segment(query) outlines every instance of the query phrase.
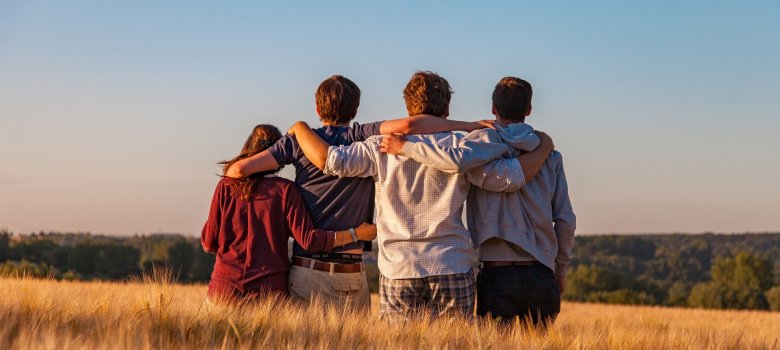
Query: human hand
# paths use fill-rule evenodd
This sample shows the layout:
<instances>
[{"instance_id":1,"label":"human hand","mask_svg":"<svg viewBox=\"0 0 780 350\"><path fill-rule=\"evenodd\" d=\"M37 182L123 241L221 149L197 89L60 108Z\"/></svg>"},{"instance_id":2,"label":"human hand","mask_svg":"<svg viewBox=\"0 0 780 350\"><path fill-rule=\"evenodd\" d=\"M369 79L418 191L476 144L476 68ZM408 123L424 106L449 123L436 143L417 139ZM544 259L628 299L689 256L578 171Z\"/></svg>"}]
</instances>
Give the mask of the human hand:
<instances>
[{"instance_id":1,"label":"human hand","mask_svg":"<svg viewBox=\"0 0 780 350\"><path fill-rule=\"evenodd\" d=\"M560 294L563 294L565 289L566 281L566 276L560 276L559 275L555 276L556 285L558 285L560 292Z\"/></svg>"},{"instance_id":2,"label":"human hand","mask_svg":"<svg viewBox=\"0 0 780 350\"><path fill-rule=\"evenodd\" d=\"M549 150L550 152L555 149L555 147L553 141L551 137L545 133L537 130L535 132L540 139L540 143L539 147L544 147L544 148Z\"/></svg>"},{"instance_id":3,"label":"human hand","mask_svg":"<svg viewBox=\"0 0 780 350\"><path fill-rule=\"evenodd\" d=\"M406 137L402 135L392 134L383 136L381 141L379 150L382 152L397 155L402 155L403 151L403 147L406 142Z\"/></svg>"},{"instance_id":4,"label":"human hand","mask_svg":"<svg viewBox=\"0 0 780 350\"><path fill-rule=\"evenodd\" d=\"M496 130L496 124L498 122L494 119L485 119L487 120L482 120L474 122L473 121L474 127L473 131L474 130L484 129L487 128L491 129Z\"/></svg>"},{"instance_id":5,"label":"human hand","mask_svg":"<svg viewBox=\"0 0 780 350\"><path fill-rule=\"evenodd\" d=\"M365 222L361 224L356 228L355 228L358 240L365 241L371 241L377 238L377 232L376 225Z\"/></svg>"},{"instance_id":6,"label":"human hand","mask_svg":"<svg viewBox=\"0 0 780 350\"><path fill-rule=\"evenodd\" d=\"M301 121L297 121L297 122L293 124L287 132L288 135L293 136L295 135L297 129L301 127L308 127L308 124L305 122Z\"/></svg>"}]
</instances>

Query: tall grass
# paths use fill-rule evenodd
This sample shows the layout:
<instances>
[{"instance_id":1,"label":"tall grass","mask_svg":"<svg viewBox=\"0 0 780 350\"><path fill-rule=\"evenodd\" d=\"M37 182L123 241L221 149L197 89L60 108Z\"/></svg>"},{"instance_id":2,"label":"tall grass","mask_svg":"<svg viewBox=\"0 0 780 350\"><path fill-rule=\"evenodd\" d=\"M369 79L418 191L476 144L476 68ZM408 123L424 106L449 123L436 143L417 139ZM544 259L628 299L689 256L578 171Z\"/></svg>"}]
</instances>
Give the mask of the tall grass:
<instances>
[{"instance_id":1,"label":"tall grass","mask_svg":"<svg viewBox=\"0 0 780 350\"><path fill-rule=\"evenodd\" d=\"M294 349L301 348L327 349L338 348L466 348L489 349L525 348L538 349L667 349L690 348L719 349L780 349L780 313L741 311L721 311L567 303L554 326L545 332L518 326L510 330L498 328L491 322L470 323L460 319L421 320L404 324L392 324L378 320L375 313L368 315L321 306L303 307L278 299L239 307L206 303L204 285L174 285L170 273L158 272L139 280L122 283L94 282L74 282L7 277L0 280L0 349L18 348L67 349L71 348L114 349L218 348L223 349L274 348ZM374 299L374 312L378 304Z\"/></svg>"}]
</instances>

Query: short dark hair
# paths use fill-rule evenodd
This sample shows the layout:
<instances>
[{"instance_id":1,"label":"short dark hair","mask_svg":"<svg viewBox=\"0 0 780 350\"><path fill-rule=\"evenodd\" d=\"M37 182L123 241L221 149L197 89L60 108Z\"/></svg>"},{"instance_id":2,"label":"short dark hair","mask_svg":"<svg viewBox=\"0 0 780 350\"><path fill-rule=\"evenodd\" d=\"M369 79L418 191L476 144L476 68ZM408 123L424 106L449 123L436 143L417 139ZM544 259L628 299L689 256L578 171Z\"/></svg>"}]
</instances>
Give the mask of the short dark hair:
<instances>
[{"instance_id":1,"label":"short dark hair","mask_svg":"<svg viewBox=\"0 0 780 350\"><path fill-rule=\"evenodd\" d=\"M318 87L315 94L315 102L322 120L329 123L337 125L347 124L355 118L360 100L360 90L354 82L344 76L338 75L333 75L323 81Z\"/></svg>"},{"instance_id":2,"label":"short dark hair","mask_svg":"<svg viewBox=\"0 0 780 350\"><path fill-rule=\"evenodd\" d=\"M532 93L532 88L530 83L522 79L514 77L503 77L497 84L492 95L492 103L498 115L504 120L514 122L524 122L526 116L531 105Z\"/></svg>"},{"instance_id":3,"label":"short dark hair","mask_svg":"<svg viewBox=\"0 0 780 350\"><path fill-rule=\"evenodd\" d=\"M447 80L435 73L430 71L418 71L413 74L406 86L403 92L405 101L409 115L426 114L442 117L448 114L451 97L453 92Z\"/></svg>"}]
</instances>

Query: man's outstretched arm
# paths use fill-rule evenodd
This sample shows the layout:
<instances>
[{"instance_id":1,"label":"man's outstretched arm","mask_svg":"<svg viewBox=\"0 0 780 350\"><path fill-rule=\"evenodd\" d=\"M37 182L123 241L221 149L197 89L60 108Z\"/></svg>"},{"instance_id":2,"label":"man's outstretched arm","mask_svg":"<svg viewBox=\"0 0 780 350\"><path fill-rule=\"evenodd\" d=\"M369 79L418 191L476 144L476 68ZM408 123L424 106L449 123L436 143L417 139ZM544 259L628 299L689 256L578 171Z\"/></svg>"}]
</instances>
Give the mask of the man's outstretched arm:
<instances>
[{"instance_id":1,"label":"man's outstretched arm","mask_svg":"<svg viewBox=\"0 0 780 350\"><path fill-rule=\"evenodd\" d=\"M369 177L375 175L375 170L372 147L366 142L355 142L348 146L331 146L323 140L304 122L297 122L287 133L295 136L301 149L311 162L326 174L341 177Z\"/></svg>"},{"instance_id":2,"label":"man's outstretched arm","mask_svg":"<svg viewBox=\"0 0 780 350\"><path fill-rule=\"evenodd\" d=\"M325 168L328 152L329 145L318 135L311 129L307 123L298 120L288 131L288 134L296 137L298 143L305 155L315 166L321 170Z\"/></svg>"},{"instance_id":3,"label":"man's outstretched arm","mask_svg":"<svg viewBox=\"0 0 780 350\"><path fill-rule=\"evenodd\" d=\"M521 154L518 159L524 172L525 180L526 183L531 181L531 180L541 169L550 154L555 148L553 141L546 133L537 130L536 133L540 139L540 144L534 151Z\"/></svg>"},{"instance_id":4,"label":"man's outstretched arm","mask_svg":"<svg viewBox=\"0 0 780 350\"><path fill-rule=\"evenodd\" d=\"M225 176L233 178L244 178L256 173L278 169L280 165L269 151L265 150L253 156L238 161L232 165L230 167L225 174Z\"/></svg>"},{"instance_id":5,"label":"man's outstretched arm","mask_svg":"<svg viewBox=\"0 0 780 350\"><path fill-rule=\"evenodd\" d=\"M452 120L447 119L430 115L421 114L404 118L384 121L380 126L380 134L385 135L396 134L425 134L452 131L464 131L468 132L485 128L490 128L495 122L495 120L486 120L475 122L471 122Z\"/></svg>"},{"instance_id":6,"label":"man's outstretched arm","mask_svg":"<svg viewBox=\"0 0 780 350\"><path fill-rule=\"evenodd\" d=\"M501 159L491 162L483 162L475 166L464 165L471 158L470 153L480 153L481 148L491 145L501 145L503 144L475 141L463 141L459 147L438 147L421 142L416 142L412 148L404 138L394 135L384 136L380 147L380 151L393 154L407 156L421 163L443 171L468 173L469 181L482 188L491 191L500 192L517 190L532 179L540 170L554 146L551 138L544 133L536 131L540 139L540 144L534 151L522 154L515 159ZM495 181L485 183L486 177L498 177L502 179L507 179L518 174L510 174L516 167L510 163L519 162L520 170L523 175L523 182L517 181L511 186L491 186L489 183L499 183Z\"/></svg>"},{"instance_id":7,"label":"man's outstretched arm","mask_svg":"<svg viewBox=\"0 0 780 350\"><path fill-rule=\"evenodd\" d=\"M499 159L481 166L472 169L465 173L466 180L473 185L490 192L514 192L519 190L535 176L549 157L554 148L552 141L546 134L541 134L539 147L530 152L524 153L515 158L503 159Z\"/></svg>"}]
</instances>

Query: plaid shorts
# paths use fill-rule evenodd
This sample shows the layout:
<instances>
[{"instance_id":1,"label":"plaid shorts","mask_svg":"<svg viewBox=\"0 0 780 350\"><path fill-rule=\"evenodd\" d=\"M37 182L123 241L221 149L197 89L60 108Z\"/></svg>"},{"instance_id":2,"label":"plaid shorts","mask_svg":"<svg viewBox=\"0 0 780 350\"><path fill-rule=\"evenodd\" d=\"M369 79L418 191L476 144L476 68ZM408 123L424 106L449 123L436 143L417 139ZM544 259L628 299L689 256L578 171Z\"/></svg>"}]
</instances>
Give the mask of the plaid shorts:
<instances>
[{"instance_id":1,"label":"plaid shorts","mask_svg":"<svg viewBox=\"0 0 780 350\"><path fill-rule=\"evenodd\" d=\"M410 279L389 279L380 274L380 318L390 320L406 319L415 314L420 315L428 312L432 319L445 315L460 315L469 319L473 317L475 301L476 286L473 269L465 273L446 275L439 275Z\"/></svg>"}]
</instances>

